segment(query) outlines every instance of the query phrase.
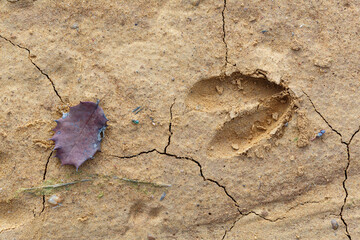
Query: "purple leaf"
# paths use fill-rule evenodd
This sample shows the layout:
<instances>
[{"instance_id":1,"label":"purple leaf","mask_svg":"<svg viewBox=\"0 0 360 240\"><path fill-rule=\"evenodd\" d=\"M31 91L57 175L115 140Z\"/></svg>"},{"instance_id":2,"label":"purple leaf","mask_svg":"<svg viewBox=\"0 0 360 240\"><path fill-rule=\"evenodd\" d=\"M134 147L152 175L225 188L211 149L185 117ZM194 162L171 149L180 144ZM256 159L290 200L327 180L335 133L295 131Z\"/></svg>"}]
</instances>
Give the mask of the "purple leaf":
<instances>
[{"instance_id":1,"label":"purple leaf","mask_svg":"<svg viewBox=\"0 0 360 240\"><path fill-rule=\"evenodd\" d=\"M62 118L55 120L57 122L57 126L53 130L55 133L51 140L55 141L55 146L54 150L57 150L56 156L61 160L62 165L74 165L78 171L78 167L88 159L93 157L96 152L100 150L100 144L104 132L107 126L108 119L106 118L102 109L99 105L99 100L97 103L91 102L81 102L77 106L71 107L69 113L65 113Z\"/></svg>"}]
</instances>

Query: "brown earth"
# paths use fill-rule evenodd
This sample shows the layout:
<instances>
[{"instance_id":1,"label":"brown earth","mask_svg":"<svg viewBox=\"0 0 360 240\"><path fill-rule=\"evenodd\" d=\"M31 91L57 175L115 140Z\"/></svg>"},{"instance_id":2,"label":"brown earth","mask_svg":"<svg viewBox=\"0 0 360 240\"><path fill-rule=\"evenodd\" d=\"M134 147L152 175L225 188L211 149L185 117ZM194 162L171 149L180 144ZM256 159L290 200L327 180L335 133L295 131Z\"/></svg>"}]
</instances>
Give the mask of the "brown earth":
<instances>
[{"instance_id":1,"label":"brown earth","mask_svg":"<svg viewBox=\"0 0 360 240\"><path fill-rule=\"evenodd\" d=\"M0 239L302 239L360 239L360 139L359 82L360 44L358 22L360 10L355 1L249 1L184 0L180 1L88 1L0 0ZM63 112L82 101L94 101L98 99L109 121L102 144L102 150L76 170L73 166L62 166L53 152L52 131ZM311 141L322 128L327 132ZM132 110L139 106L143 107L136 115ZM58 205L49 203L59 196Z\"/></svg>"}]
</instances>

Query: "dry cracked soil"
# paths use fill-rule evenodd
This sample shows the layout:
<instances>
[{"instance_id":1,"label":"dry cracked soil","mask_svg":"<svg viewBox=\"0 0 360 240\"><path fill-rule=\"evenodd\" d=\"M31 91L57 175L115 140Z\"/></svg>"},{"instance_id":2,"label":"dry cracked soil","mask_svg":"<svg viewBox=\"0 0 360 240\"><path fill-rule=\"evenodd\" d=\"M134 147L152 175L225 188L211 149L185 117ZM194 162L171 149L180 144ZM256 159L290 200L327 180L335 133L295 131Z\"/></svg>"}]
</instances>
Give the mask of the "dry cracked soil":
<instances>
[{"instance_id":1,"label":"dry cracked soil","mask_svg":"<svg viewBox=\"0 0 360 240\"><path fill-rule=\"evenodd\" d=\"M256 0L252 1L216 0L96 1L0 0L0 239L207 239L229 240L234 239L360 239L360 116L359 77L360 50L359 25L360 9L357 1L316 1ZM76 170L73 166L62 165L55 155L52 137L56 119L81 101L94 101L98 99L109 121L102 144L102 150ZM315 137L323 129L325 134Z\"/></svg>"}]
</instances>

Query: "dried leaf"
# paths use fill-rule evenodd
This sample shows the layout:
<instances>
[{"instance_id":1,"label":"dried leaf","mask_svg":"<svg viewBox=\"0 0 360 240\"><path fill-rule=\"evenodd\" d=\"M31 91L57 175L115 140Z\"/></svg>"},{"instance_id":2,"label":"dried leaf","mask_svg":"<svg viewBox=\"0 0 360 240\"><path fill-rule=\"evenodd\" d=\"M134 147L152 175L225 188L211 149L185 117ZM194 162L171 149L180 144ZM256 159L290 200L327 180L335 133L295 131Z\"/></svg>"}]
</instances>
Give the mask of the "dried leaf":
<instances>
[{"instance_id":1,"label":"dried leaf","mask_svg":"<svg viewBox=\"0 0 360 240\"><path fill-rule=\"evenodd\" d=\"M65 113L61 119L55 120L58 123L55 129L52 130L56 132L51 139L55 142L56 157L58 157L61 161L62 165L74 165L78 169L80 165L90 158L92 158L97 151L100 151L100 143L107 125L106 123L108 120L99 104L99 100L97 103L91 102L81 102L77 106L71 107L69 113Z\"/></svg>"}]
</instances>

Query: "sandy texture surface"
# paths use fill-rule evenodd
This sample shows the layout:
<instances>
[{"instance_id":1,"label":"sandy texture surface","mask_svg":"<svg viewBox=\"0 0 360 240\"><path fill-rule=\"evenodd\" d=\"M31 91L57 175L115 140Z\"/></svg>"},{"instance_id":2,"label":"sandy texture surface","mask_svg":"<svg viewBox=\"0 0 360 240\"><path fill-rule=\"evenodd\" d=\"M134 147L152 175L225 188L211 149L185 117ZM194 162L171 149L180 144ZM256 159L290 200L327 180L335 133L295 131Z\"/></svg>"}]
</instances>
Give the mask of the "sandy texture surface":
<instances>
[{"instance_id":1,"label":"sandy texture surface","mask_svg":"<svg viewBox=\"0 0 360 240\"><path fill-rule=\"evenodd\" d=\"M273 1L193 0L171 1L92 1L0 0L0 239L285 239L360 239L360 141L359 52L358 21L360 10L354 1ZM53 151L52 130L56 125L55 120L81 101L94 101L98 99L109 121L100 151L77 170L72 166L62 166ZM321 129L326 131L321 137L314 138Z\"/></svg>"}]
</instances>

